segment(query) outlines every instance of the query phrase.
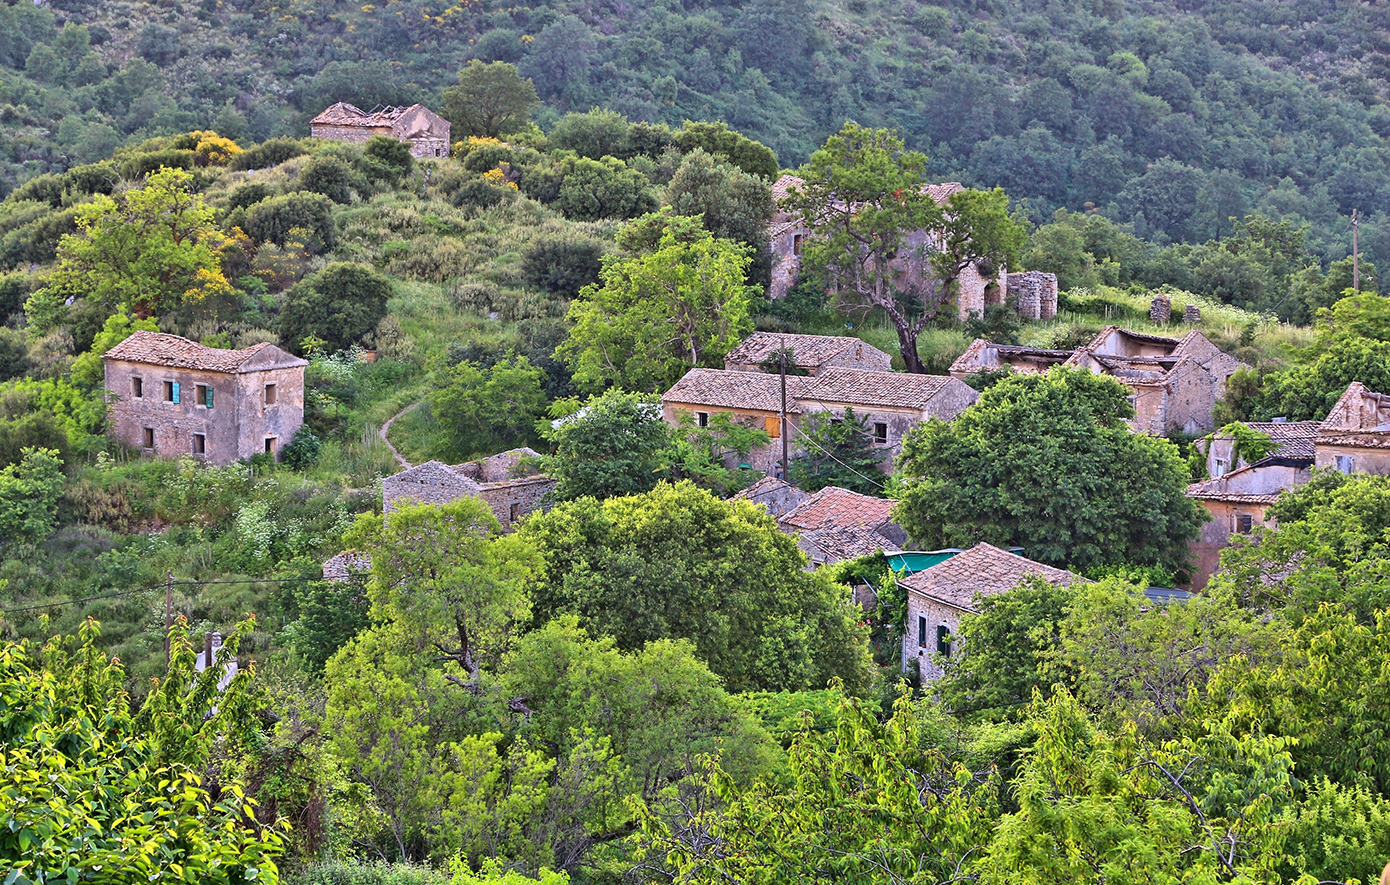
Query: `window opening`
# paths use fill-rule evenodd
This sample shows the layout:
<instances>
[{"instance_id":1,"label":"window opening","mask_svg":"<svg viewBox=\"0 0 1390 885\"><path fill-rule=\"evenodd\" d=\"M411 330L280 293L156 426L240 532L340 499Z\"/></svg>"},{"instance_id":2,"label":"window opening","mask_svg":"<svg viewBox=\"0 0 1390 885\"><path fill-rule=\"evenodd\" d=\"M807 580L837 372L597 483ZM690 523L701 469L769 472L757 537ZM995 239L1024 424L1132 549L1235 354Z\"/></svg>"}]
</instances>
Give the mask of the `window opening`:
<instances>
[{"instance_id":1,"label":"window opening","mask_svg":"<svg viewBox=\"0 0 1390 885\"><path fill-rule=\"evenodd\" d=\"M143 398L143 381L141 377L135 376L131 378L132 397L136 398Z\"/></svg>"},{"instance_id":2,"label":"window opening","mask_svg":"<svg viewBox=\"0 0 1390 885\"><path fill-rule=\"evenodd\" d=\"M951 654L950 629L945 625L938 625L937 630L936 645L937 653L948 656Z\"/></svg>"},{"instance_id":3,"label":"window opening","mask_svg":"<svg viewBox=\"0 0 1390 885\"><path fill-rule=\"evenodd\" d=\"M928 630L926 617L919 615L918 620L918 644L919 648L925 648L927 645L927 634Z\"/></svg>"},{"instance_id":4,"label":"window opening","mask_svg":"<svg viewBox=\"0 0 1390 885\"><path fill-rule=\"evenodd\" d=\"M277 386L274 384L265 384L265 396L264 400L266 405L274 405L277 401Z\"/></svg>"},{"instance_id":5,"label":"window opening","mask_svg":"<svg viewBox=\"0 0 1390 885\"><path fill-rule=\"evenodd\" d=\"M143 448L153 449L155 443L154 430L152 427L145 427L143 430Z\"/></svg>"},{"instance_id":6,"label":"window opening","mask_svg":"<svg viewBox=\"0 0 1390 885\"><path fill-rule=\"evenodd\" d=\"M696 412L696 422L698 427L707 427L709 422L709 414L706 412Z\"/></svg>"},{"instance_id":7,"label":"window opening","mask_svg":"<svg viewBox=\"0 0 1390 885\"><path fill-rule=\"evenodd\" d=\"M208 385L197 385L195 388L195 402L200 405L212 410L213 406L214 395L212 387Z\"/></svg>"},{"instance_id":8,"label":"window opening","mask_svg":"<svg viewBox=\"0 0 1390 885\"><path fill-rule=\"evenodd\" d=\"M874 431L874 442L881 444L887 443L888 439L888 427L886 423L876 423L873 425Z\"/></svg>"},{"instance_id":9,"label":"window opening","mask_svg":"<svg viewBox=\"0 0 1390 885\"><path fill-rule=\"evenodd\" d=\"M164 398L166 402L180 403L180 386L179 382L173 381L164 381Z\"/></svg>"},{"instance_id":10,"label":"window opening","mask_svg":"<svg viewBox=\"0 0 1390 885\"><path fill-rule=\"evenodd\" d=\"M1253 523L1253 518L1251 514L1236 514L1236 532L1243 534L1247 534L1251 532Z\"/></svg>"},{"instance_id":11,"label":"window opening","mask_svg":"<svg viewBox=\"0 0 1390 885\"><path fill-rule=\"evenodd\" d=\"M1344 455L1335 456L1337 470L1344 474L1350 474L1353 469L1353 460L1352 456Z\"/></svg>"},{"instance_id":12,"label":"window opening","mask_svg":"<svg viewBox=\"0 0 1390 885\"><path fill-rule=\"evenodd\" d=\"M275 447L276 437L267 437L264 442L264 452L273 454L275 451Z\"/></svg>"},{"instance_id":13,"label":"window opening","mask_svg":"<svg viewBox=\"0 0 1390 885\"><path fill-rule=\"evenodd\" d=\"M510 505L509 524L514 523L520 519L520 503L513 503Z\"/></svg>"},{"instance_id":14,"label":"window opening","mask_svg":"<svg viewBox=\"0 0 1390 885\"><path fill-rule=\"evenodd\" d=\"M193 453L199 455L206 454L206 438L204 434L195 433L193 436Z\"/></svg>"}]
</instances>

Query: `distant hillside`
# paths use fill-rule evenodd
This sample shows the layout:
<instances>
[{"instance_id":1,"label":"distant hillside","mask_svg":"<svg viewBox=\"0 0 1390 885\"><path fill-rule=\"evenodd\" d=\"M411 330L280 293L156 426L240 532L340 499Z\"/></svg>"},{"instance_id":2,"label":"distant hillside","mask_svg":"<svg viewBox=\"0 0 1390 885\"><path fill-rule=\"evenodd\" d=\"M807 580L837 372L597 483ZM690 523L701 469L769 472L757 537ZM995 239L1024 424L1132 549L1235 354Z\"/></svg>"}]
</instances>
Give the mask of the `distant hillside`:
<instances>
[{"instance_id":1,"label":"distant hillside","mask_svg":"<svg viewBox=\"0 0 1390 885\"><path fill-rule=\"evenodd\" d=\"M756 0L727 4L690 0L683 4L565 1L514 7L486 0L389 0L375 5L324 0L211 0L155 3L0 0L0 192L38 174L105 157L120 143L208 126L239 140L306 133L308 117L338 98L364 106L434 100L469 58L515 61L534 80L546 104L538 116L543 127L565 112L606 105L638 121L722 120L777 149L784 167L796 165L845 119L900 128L912 145L932 155L934 175L980 185L1003 185L1041 220L1057 207L1098 209L1154 241L1203 241L1228 232L1228 218L1252 212L1312 225L1310 245L1329 262L1350 251L1347 217L1354 206L1363 212L1363 248L1382 265L1390 264L1390 148L1390 6L1296 0L1232 3L1219 0L1057 0L1044 6L1022 0L957 0L936 5L875 0Z\"/></svg>"}]
</instances>

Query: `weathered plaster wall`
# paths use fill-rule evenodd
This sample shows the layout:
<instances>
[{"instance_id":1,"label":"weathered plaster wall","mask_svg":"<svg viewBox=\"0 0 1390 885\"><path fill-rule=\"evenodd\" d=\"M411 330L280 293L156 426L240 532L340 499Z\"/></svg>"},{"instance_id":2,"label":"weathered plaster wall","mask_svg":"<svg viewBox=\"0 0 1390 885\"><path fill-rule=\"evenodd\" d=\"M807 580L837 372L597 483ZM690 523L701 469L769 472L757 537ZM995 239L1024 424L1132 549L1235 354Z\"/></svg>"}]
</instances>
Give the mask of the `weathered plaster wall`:
<instances>
[{"instance_id":1,"label":"weathered plaster wall","mask_svg":"<svg viewBox=\"0 0 1390 885\"><path fill-rule=\"evenodd\" d=\"M1351 459L1351 472L1378 475L1390 475L1390 450L1344 445L1331 445L1320 442L1315 445L1315 456L1314 465L1318 468L1338 468L1337 456L1340 455Z\"/></svg>"},{"instance_id":2,"label":"weathered plaster wall","mask_svg":"<svg viewBox=\"0 0 1390 885\"><path fill-rule=\"evenodd\" d=\"M910 591L907 598L907 608L902 665L904 671L908 670L912 661L917 661L922 684L927 684L941 678L944 672L936 660L936 632L938 626L946 626L951 634L953 646L952 652L956 652L955 643L962 612L957 608ZM919 616L926 616L927 635L923 638L919 633Z\"/></svg>"}]
</instances>

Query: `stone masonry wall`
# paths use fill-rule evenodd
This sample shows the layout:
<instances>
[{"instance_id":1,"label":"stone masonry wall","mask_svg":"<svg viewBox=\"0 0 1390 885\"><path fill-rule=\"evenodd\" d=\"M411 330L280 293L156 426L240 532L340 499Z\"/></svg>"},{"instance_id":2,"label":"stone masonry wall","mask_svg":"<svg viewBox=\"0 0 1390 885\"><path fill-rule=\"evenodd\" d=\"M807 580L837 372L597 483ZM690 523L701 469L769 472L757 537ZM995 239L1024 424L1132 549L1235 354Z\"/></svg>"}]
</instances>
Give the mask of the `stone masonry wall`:
<instances>
[{"instance_id":1,"label":"stone masonry wall","mask_svg":"<svg viewBox=\"0 0 1390 885\"><path fill-rule=\"evenodd\" d=\"M1024 318L1034 320L1053 319L1056 314L1058 303L1058 283L1055 274L1033 271L1006 274L1007 301L1015 306L1016 311Z\"/></svg>"},{"instance_id":2,"label":"stone masonry wall","mask_svg":"<svg viewBox=\"0 0 1390 885\"><path fill-rule=\"evenodd\" d=\"M907 597L907 607L902 664L902 669L906 672L913 660L918 663L921 681L924 685L939 679L944 673L935 658L937 650L936 637L937 626L945 626L951 633L954 652L962 612L957 608L910 591ZM927 636L923 637L919 634L919 616L926 617Z\"/></svg>"},{"instance_id":3,"label":"stone masonry wall","mask_svg":"<svg viewBox=\"0 0 1390 885\"><path fill-rule=\"evenodd\" d=\"M544 496L557 486L553 479L542 476L485 485L478 495L491 509L506 531L511 531L515 524L531 513L542 508Z\"/></svg>"}]
</instances>

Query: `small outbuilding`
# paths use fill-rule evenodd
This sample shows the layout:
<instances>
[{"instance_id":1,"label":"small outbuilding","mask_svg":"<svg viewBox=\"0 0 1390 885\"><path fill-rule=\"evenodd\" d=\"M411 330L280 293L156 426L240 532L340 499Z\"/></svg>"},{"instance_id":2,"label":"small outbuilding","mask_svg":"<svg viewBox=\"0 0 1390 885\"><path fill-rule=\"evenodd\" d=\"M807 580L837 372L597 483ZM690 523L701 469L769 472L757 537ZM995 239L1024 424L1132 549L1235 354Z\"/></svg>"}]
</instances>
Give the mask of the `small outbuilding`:
<instances>
[{"instance_id":1,"label":"small outbuilding","mask_svg":"<svg viewBox=\"0 0 1390 885\"><path fill-rule=\"evenodd\" d=\"M356 143L364 143L374 136L383 135L409 144L412 156L419 158L440 158L449 156L451 123L419 103L405 107L386 107L367 112L347 102L337 102L319 114L310 123L312 137Z\"/></svg>"}]
</instances>

